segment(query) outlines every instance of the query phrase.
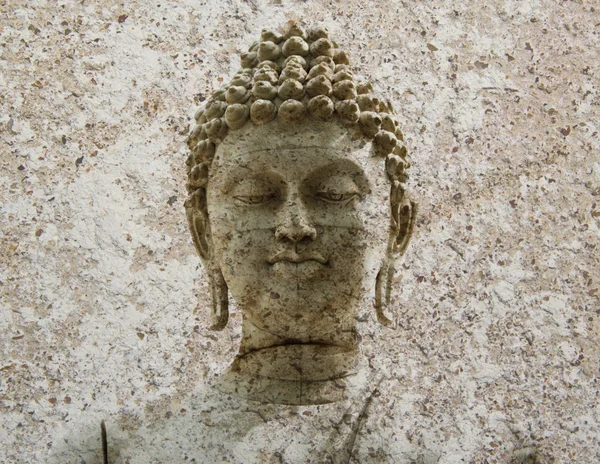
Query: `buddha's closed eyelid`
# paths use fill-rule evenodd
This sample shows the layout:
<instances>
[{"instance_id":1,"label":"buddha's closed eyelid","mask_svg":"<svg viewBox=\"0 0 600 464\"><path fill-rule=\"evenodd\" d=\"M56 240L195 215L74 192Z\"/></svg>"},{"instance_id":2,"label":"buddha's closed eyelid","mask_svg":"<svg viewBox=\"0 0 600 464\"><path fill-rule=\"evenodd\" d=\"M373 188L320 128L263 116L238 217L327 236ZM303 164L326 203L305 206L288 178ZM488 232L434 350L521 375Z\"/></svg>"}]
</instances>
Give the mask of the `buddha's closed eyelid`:
<instances>
[{"instance_id":1,"label":"buddha's closed eyelid","mask_svg":"<svg viewBox=\"0 0 600 464\"><path fill-rule=\"evenodd\" d=\"M242 205L261 205L269 203L277 198L280 192L280 184L267 177L259 176L255 178L252 177L244 179L234 184L228 193L228 196L233 199L235 204Z\"/></svg>"},{"instance_id":2,"label":"buddha's closed eyelid","mask_svg":"<svg viewBox=\"0 0 600 464\"><path fill-rule=\"evenodd\" d=\"M315 197L321 200L331 203L341 203L348 202L356 198L360 197L360 194L357 192L339 193L334 191L319 191L315 193Z\"/></svg>"},{"instance_id":3,"label":"buddha's closed eyelid","mask_svg":"<svg viewBox=\"0 0 600 464\"><path fill-rule=\"evenodd\" d=\"M272 194L263 194L261 195L239 195L232 197L237 201L243 204L248 205L258 205L267 203L274 199L275 196Z\"/></svg>"}]
</instances>

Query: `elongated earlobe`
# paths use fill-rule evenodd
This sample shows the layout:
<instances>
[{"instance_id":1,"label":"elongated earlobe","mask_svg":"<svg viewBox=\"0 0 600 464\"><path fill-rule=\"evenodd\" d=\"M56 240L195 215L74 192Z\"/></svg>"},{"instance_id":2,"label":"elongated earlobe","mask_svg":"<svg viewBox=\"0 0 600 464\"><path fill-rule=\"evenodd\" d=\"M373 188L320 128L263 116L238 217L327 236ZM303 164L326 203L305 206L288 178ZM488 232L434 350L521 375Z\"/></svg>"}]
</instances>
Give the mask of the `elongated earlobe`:
<instances>
[{"instance_id":1,"label":"elongated earlobe","mask_svg":"<svg viewBox=\"0 0 600 464\"><path fill-rule=\"evenodd\" d=\"M375 308L378 321L383 325L395 328L395 317L391 315L389 309L396 262L405 252L413 232L418 205L407 197L400 182L394 181L390 192L391 214L390 232L386 256L381 265L375 284Z\"/></svg>"},{"instance_id":2,"label":"elongated earlobe","mask_svg":"<svg viewBox=\"0 0 600 464\"><path fill-rule=\"evenodd\" d=\"M229 316L228 303L228 288L221 271L214 258L212 239L206 204L206 188L197 188L185 202L185 207L189 225L194 244L206 270L210 282L212 306L212 322L211 329L216 330L221 330L227 325Z\"/></svg>"},{"instance_id":3,"label":"elongated earlobe","mask_svg":"<svg viewBox=\"0 0 600 464\"><path fill-rule=\"evenodd\" d=\"M391 326L395 323L386 313L391 297L391 291L393 278L395 271L393 264L386 259L382 265L376 278L375 289L375 306L377 319L382 325Z\"/></svg>"}]
</instances>

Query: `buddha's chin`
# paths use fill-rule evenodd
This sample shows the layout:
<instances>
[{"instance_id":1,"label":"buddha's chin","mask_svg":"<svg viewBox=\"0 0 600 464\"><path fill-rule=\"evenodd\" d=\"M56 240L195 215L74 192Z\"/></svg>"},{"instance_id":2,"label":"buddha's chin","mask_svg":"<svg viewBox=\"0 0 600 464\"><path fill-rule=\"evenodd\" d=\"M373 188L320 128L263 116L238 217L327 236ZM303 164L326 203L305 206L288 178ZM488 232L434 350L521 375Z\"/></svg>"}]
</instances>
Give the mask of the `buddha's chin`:
<instances>
[{"instance_id":1,"label":"buddha's chin","mask_svg":"<svg viewBox=\"0 0 600 464\"><path fill-rule=\"evenodd\" d=\"M244 312L244 317L258 329L283 339L287 343L335 343L342 333L352 331L356 324L354 308L344 307L346 308L319 307L314 300L315 305L298 305L293 307L274 304L267 308L241 308Z\"/></svg>"},{"instance_id":2,"label":"buddha's chin","mask_svg":"<svg viewBox=\"0 0 600 464\"><path fill-rule=\"evenodd\" d=\"M300 340L304 343L313 340L325 341L346 330L355 326L355 318L364 296L364 286L362 280L349 280L348 273L336 272L330 266L314 261L295 263L281 261L269 266L268 272L244 273L245 280L231 279L229 288L244 315L256 328L291 341Z\"/></svg>"}]
</instances>

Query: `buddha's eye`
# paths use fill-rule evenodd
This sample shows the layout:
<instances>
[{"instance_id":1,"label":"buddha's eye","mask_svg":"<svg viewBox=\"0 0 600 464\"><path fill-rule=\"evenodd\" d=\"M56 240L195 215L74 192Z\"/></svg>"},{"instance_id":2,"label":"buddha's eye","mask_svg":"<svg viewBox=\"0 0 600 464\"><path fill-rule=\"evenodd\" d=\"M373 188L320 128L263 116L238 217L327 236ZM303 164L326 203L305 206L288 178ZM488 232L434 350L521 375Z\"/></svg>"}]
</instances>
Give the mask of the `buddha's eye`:
<instances>
[{"instance_id":1,"label":"buddha's eye","mask_svg":"<svg viewBox=\"0 0 600 464\"><path fill-rule=\"evenodd\" d=\"M306 185L309 192L312 192L312 198L326 203L346 205L355 203L353 200L361 198L364 191L361 187L360 176L351 169L348 173L349 167L335 163L319 171L315 172L309 177Z\"/></svg>"},{"instance_id":2,"label":"buddha's eye","mask_svg":"<svg viewBox=\"0 0 600 464\"><path fill-rule=\"evenodd\" d=\"M249 176L237 183L230 193L231 197L237 205L247 205L254 206L266 204L270 202L278 196L279 188L276 184L267 177L261 176Z\"/></svg>"},{"instance_id":3,"label":"buddha's eye","mask_svg":"<svg viewBox=\"0 0 600 464\"><path fill-rule=\"evenodd\" d=\"M240 195L234 196L235 200L247 205L257 205L269 202L273 198L274 194L263 194L261 195Z\"/></svg>"},{"instance_id":4,"label":"buddha's eye","mask_svg":"<svg viewBox=\"0 0 600 464\"><path fill-rule=\"evenodd\" d=\"M348 202L354 198L358 197L360 195L356 192L344 193L340 193L328 191L321 191L316 193L316 197L327 202L336 203Z\"/></svg>"}]
</instances>

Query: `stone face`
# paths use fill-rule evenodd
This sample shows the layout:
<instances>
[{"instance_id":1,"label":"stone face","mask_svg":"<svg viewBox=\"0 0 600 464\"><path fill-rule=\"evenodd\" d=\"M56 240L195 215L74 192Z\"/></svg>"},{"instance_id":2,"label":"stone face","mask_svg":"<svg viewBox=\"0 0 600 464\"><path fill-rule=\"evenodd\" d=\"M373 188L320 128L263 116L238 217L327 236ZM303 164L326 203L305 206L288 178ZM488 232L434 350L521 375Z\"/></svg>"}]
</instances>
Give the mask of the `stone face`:
<instances>
[{"instance_id":1,"label":"stone face","mask_svg":"<svg viewBox=\"0 0 600 464\"><path fill-rule=\"evenodd\" d=\"M111 462L403 462L599 462L599 420L597 411L598 339L598 237L600 170L598 163L598 7L591 2L516 1L456 2L289 2L116 2L4 2L0 7L0 302L0 462L101 462L100 420L106 420ZM345 49L352 65L345 67L334 53L332 79L342 70L353 74L358 96L379 92L382 102L393 101L398 123L382 117L381 127L410 148L410 195L420 208L411 243L393 278L389 316L397 314L395 331L379 325L370 300L355 318L366 375L346 387L347 398L321 405L293 406L249 401L213 388L212 381L234 364L241 340L242 311L231 297L228 323L221 332L212 331L210 284L191 241L182 208L186 193L187 135L207 117L194 112L222 85L234 80L241 67L235 53L247 49L262 28L275 31L293 19L302 25L295 35L308 42L327 37ZM402 178L402 147L378 159L383 172ZM246 106L263 99L261 121L275 118L276 92L255 99L252 88ZM194 151L194 163L206 161L218 148L210 141ZM287 39L274 32L261 37L282 47ZM349 125L357 122L361 108L345 108ZM243 62L258 67L258 43ZM307 68L314 63L303 58L288 61ZM318 22L331 34L311 32ZM214 118L224 118L226 109L216 107ZM238 76L234 85L245 86L248 79ZM197 189L205 172L199 167Z\"/></svg>"},{"instance_id":2,"label":"stone face","mask_svg":"<svg viewBox=\"0 0 600 464\"><path fill-rule=\"evenodd\" d=\"M218 90L195 116L196 124L187 140L192 153L186 162L189 195L185 206L193 241L205 267L211 289L214 329L224 330L229 318L229 294L237 302L243 315L242 338L237 359L222 377L219 389L256 401L297 405L323 404L340 400L346 395L346 378L360 377L356 367L359 347L356 320L360 310L370 307L373 298L377 320L385 325L395 325L395 316L386 313L392 296L391 288L398 259L405 251L415 224L416 206L405 193L408 167L407 150L396 151L398 141L394 133L379 129L384 119L396 129L391 107L369 93L357 95L352 73L338 69L333 100L329 97L335 64L331 57L339 47L323 36L329 33L322 28L314 29L308 44L293 23L284 32L283 58L279 59L279 47L271 40L259 43L259 64L239 71L231 82ZM259 99L249 108L243 104L250 96L250 86L255 97L269 97L268 90L278 91L279 103L275 120L275 103ZM210 159L197 154L206 152L204 139L217 146ZM231 132L224 132L220 115L225 107L224 118ZM303 85L307 60L310 64L307 85Z\"/></svg>"},{"instance_id":3,"label":"stone face","mask_svg":"<svg viewBox=\"0 0 600 464\"><path fill-rule=\"evenodd\" d=\"M339 400L345 392L339 384L333 394L323 393L337 381L354 374L358 347L356 320L360 310L369 307L377 287L386 288L381 277L401 254L389 247L389 242L408 241L412 227L395 227L390 224L413 224L411 202L402 195L398 200L409 206L404 210L391 208L390 193L395 190L383 167L384 161L374 155L375 147L351 138L348 130L338 122L308 121L290 126L280 121L257 127L249 125L227 137L217 148L206 186L206 202L199 208L188 203L188 215L193 218L197 214L211 219L200 224L190 221L195 243L209 243L213 247L209 254L199 250L209 273L222 273L228 289L244 314L239 358L228 376L248 390L239 394L264 402L281 401L290 404L315 404ZM403 217L392 222L394 210ZM291 382L300 393L290 394ZM256 391L256 382L260 382L260 391Z\"/></svg>"}]
</instances>

